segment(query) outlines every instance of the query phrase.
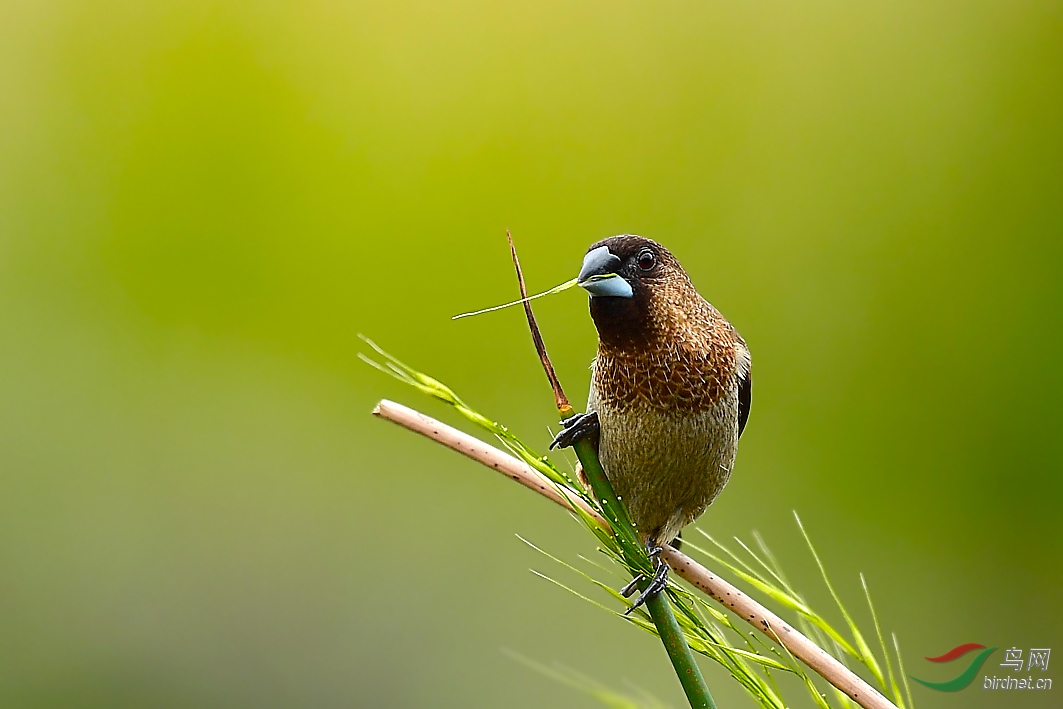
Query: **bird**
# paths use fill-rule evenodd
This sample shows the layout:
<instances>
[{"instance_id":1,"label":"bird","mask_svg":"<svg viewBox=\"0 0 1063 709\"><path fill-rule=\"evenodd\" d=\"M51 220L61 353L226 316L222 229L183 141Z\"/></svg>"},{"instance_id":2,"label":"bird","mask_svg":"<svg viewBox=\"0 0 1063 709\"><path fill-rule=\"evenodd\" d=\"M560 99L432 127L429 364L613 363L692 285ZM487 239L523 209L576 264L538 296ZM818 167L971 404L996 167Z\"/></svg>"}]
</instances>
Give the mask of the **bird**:
<instances>
[{"instance_id":1,"label":"bird","mask_svg":"<svg viewBox=\"0 0 1063 709\"><path fill-rule=\"evenodd\" d=\"M668 568L659 558L662 543L678 543L681 530L704 512L728 482L751 407L751 354L743 338L715 307L702 297L679 262L665 247L650 239L629 233L600 240L587 250L576 282L589 293L589 311L598 334L597 353L592 365L587 411L562 420L563 429L551 444L551 448L566 447L588 435L596 442L600 462L615 492L623 500L655 566L655 574L628 613L665 588ZM626 598L635 590L639 577L622 590ZM581 483L588 484L580 469Z\"/></svg>"}]
</instances>

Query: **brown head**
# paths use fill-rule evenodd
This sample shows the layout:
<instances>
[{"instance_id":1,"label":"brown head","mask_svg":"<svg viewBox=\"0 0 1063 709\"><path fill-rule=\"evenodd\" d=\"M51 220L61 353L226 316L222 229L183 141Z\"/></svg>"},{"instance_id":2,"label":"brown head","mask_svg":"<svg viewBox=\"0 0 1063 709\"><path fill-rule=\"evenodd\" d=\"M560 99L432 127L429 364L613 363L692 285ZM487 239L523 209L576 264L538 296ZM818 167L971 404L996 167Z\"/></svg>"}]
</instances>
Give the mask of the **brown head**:
<instances>
[{"instance_id":1,"label":"brown head","mask_svg":"<svg viewBox=\"0 0 1063 709\"><path fill-rule=\"evenodd\" d=\"M695 325L702 308L707 305L698 293L681 265L667 249L652 240L634 235L618 235L594 243L586 254L579 277L579 284L590 293L590 311L602 343L612 348L621 349L644 346L662 338L672 338Z\"/></svg>"},{"instance_id":2,"label":"brown head","mask_svg":"<svg viewBox=\"0 0 1063 709\"><path fill-rule=\"evenodd\" d=\"M733 375L746 376L750 359L742 339L724 317L698 293L683 268L669 251L652 240L630 234L607 238L591 246L585 257L578 282L590 295L590 311L600 338L595 367L595 384L600 399L612 399L617 406L641 400L662 409L678 407L700 411L712 406L727 389Z\"/></svg>"}]
</instances>

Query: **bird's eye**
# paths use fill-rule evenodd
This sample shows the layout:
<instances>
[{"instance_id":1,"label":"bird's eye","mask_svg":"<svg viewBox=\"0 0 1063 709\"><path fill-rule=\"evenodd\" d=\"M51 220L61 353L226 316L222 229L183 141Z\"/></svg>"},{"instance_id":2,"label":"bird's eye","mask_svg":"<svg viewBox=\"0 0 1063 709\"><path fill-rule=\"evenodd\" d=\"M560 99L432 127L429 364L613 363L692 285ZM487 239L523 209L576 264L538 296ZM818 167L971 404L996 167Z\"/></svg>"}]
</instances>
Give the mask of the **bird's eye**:
<instances>
[{"instance_id":1,"label":"bird's eye","mask_svg":"<svg viewBox=\"0 0 1063 709\"><path fill-rule=\"evenodd\" d=\"M644 250L638 255L637 262L640 269L644 271L649 271L656 265L657 261L655 256L651 250Z\"/></svg>"}]
</instances>

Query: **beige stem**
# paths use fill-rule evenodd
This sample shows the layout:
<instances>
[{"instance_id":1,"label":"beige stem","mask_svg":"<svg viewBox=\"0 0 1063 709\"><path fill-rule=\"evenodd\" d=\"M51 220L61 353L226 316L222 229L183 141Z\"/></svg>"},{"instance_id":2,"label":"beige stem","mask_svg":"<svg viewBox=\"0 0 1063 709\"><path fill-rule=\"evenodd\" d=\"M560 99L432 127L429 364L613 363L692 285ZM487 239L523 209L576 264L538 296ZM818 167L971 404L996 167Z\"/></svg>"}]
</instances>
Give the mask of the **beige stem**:
<instances>
[{"instance_id":1,"label":"beige stem","mask_svg":"<svg viewBox=\"0 0 1063 709\"><path fill-rule=\"evenodd\" d=\"M898 709L895 705L861 678L781 618L691 558L666 544L662 557L675 573L717 601L770 638L786 647L792 654L865 709ZM499 472L568 509L572 503L561 494L553 483L519 459L472 436L406 406L383 399L373 410L374 415L396 423L458 452ZM604 525L608 526L604 519L578 498L572 497L573 501Z\"/></svg>"}]
</instances>

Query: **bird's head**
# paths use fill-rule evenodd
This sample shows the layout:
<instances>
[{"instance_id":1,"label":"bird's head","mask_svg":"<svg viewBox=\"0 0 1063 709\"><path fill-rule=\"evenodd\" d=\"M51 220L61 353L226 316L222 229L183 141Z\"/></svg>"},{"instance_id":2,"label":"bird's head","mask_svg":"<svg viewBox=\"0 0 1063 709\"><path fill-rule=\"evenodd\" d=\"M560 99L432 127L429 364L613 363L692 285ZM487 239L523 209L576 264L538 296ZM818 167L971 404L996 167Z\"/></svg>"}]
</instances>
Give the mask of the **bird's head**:
<instances>
[{"instance_id":1,"label":"bird's head","mask_svg":"<svg viewBox=\"0 0 1063 709\"><path fill-rule=\"evenodd\" d=\"M617 235L592 244L585 256L577 283L590 294L590 310L601 340L619 346L645 341L661 335L675 325L688 298L700 299L683 268L666 248L649 239L634 235Z\"/></svg>"}]
</instances>

